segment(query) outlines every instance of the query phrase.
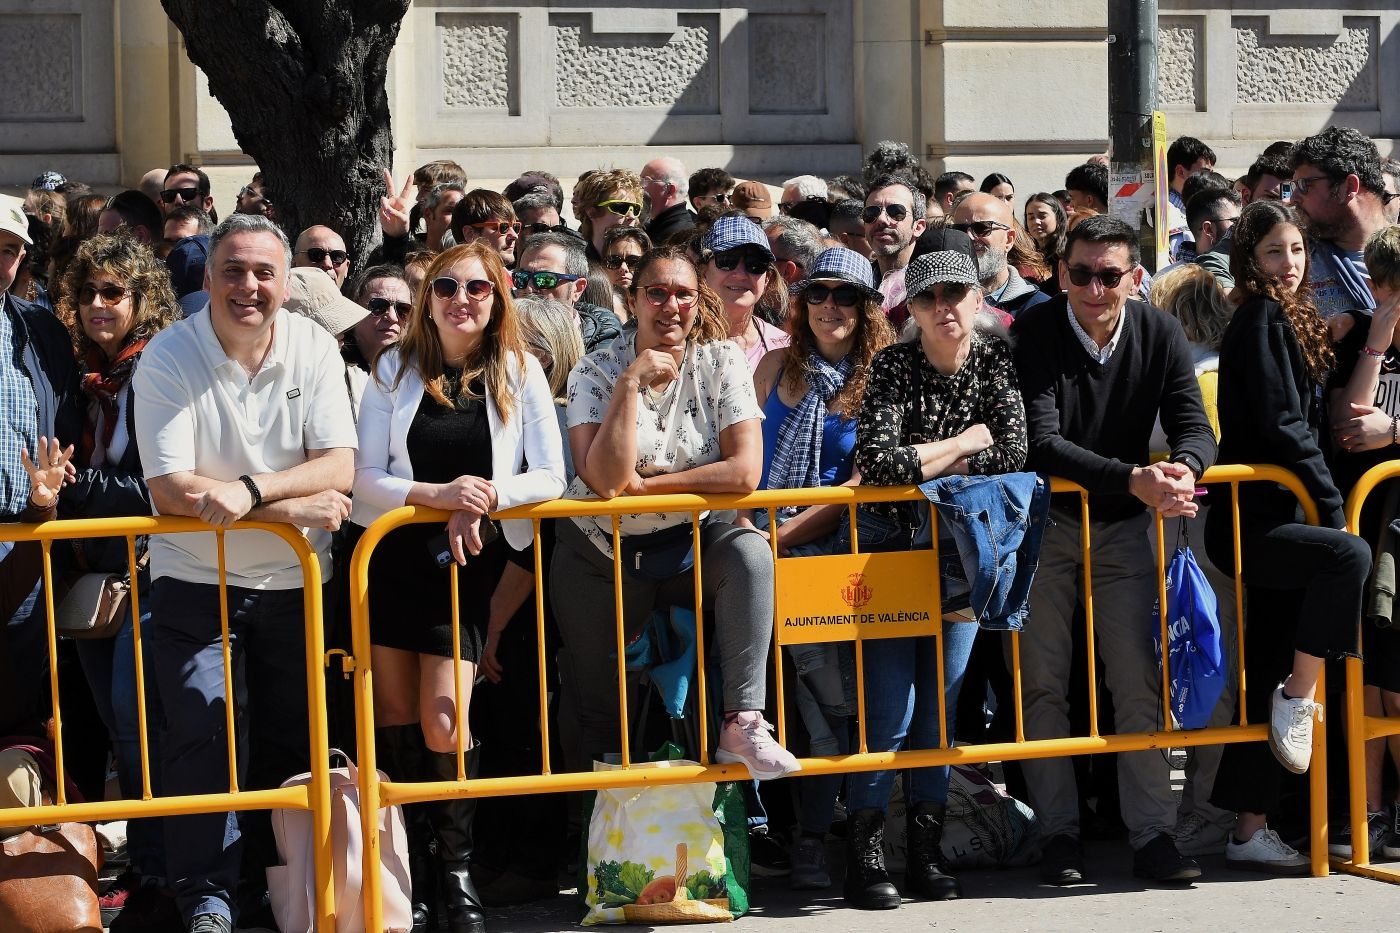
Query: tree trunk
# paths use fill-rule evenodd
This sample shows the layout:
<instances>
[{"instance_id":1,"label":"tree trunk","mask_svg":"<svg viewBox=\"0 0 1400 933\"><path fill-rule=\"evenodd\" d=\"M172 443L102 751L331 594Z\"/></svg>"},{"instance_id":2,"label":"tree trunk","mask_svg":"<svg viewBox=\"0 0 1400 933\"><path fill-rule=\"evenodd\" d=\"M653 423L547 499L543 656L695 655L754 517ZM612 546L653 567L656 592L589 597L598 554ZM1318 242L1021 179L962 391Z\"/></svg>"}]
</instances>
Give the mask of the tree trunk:
<instances>
[{"instance_id":1,"label":"tree trunk","mask_svg":"<svg viewBox=\"0 0 1400 933\"><path fill-rule=\"evenodd\" d=\"M389 58L410 0L161 0L164 10L183 35L190 60L206 73L211 92L227 111L239 146L257 162L269 187L278 221L291 238L308 225L323 224L342 234L357 272L378 240L378 198L384 193L382 169L392 166L393 145L385 83Z\"/></svg>"}]
</instances>

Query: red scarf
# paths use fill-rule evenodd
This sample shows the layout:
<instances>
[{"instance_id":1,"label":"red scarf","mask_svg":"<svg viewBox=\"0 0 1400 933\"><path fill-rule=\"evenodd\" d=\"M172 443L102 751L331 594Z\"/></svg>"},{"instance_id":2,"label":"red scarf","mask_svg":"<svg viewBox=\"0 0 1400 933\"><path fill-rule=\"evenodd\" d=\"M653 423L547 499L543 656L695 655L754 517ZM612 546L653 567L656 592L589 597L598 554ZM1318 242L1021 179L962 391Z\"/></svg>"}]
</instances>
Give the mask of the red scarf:
<instances>
[{"instance_id":1,"label":"red scarf","mask_svg":"<svg viewBox=\"0 0 1400 933\"><path fill-rule=\"evenodd\" d=\"M100 348L94 345L89 347L85 356L85 370L81 382L84 393L96 402L102 414L102 447L104 451L110 446L119 416L117 397L124 385L128 383L136 362L148 341L143 339L130 342L121 349L117 357L109 362ZM85 417L82 441L82 463L89 464L96 449L96 418L89 416Z\"/></svg>"}]
</instances>

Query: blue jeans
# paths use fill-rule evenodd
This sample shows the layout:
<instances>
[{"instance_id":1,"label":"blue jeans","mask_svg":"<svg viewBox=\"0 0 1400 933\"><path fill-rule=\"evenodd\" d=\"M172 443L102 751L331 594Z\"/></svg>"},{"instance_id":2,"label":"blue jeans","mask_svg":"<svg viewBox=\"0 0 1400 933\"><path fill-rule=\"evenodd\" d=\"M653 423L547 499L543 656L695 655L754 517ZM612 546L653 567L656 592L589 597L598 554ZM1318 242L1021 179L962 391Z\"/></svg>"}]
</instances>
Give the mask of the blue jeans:
<instances>
[{"instance_id":1,"label":"blue jeans","mask_svg":"<svg viewBox=\"0 0 1400 933\"><path fill-rule=\"evenodd\" d=\"M78 656L100 717L110 736L115 754L120 788L124 799L140 799L142 787L134 641L134 627L129 618L117 635L109 639L80 639L75 642ZM165 875L164 847L161 840L162 826L159 817L128 821L128 848L132 868L143 876L163 879ZM161 795L158 733L162 715L152 668L150 611L147 607L141 618L146 685L148 757L153 796ZM149 607L149 596L142 596L142 606Z\"/></svg>"},{"instance_id":2,"label":"blue jeans","mask_svg":"<svg viewBox=\"0 0 1400 933\"><path fill-rule=\"evenodd\" d=\"M239 789L273 788L309 767L309 737L302 589L258 591L229 585L227 592ZM229 772L218 586L163 577L153 582L151 602L153 667L165 716L161 745L163 791L169 795L223 793L229 789ZM244 844L250 846L255 864L274 864L276 855L267 812L252 811L242 814L224 812L164 818L168 878L184 921L209 912L236 921L236 897Z\"/></svg>"},{"instance_id":3,"label":"blue jeans","mask_svg":"<svg viewBox=\"0 0 1400 933\"><path fill-rule=\"evenodd\" d=\"M866 700L866 738L869 751L898 751L906 745L914 749L940 748L936 639L932 637L896 639L871 639L863 642ZM943 623L945 691L942 706L946 708L948 739L951 744L958 696L978 627L973 623ZM893 770L851 774L848 778L848 810L887 809L895 774ZM859 541L862 553L910 549L910 534L885 518L857 510ZM946 802L949 779L948 766L912 769L906 791L907 804ZM838 553L850 550L849 522L844 519L838 531Z\"/></svg>"}]
</instances>

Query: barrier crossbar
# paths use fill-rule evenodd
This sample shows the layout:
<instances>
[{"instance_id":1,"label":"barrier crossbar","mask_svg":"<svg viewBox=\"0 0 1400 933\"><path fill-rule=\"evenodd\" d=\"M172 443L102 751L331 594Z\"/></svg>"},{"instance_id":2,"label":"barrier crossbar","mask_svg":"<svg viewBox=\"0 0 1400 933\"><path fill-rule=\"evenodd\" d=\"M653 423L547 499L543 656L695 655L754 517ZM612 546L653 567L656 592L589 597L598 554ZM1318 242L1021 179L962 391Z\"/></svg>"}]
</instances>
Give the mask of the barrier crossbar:
<instances>
[{"instance_id":1,"label":"barrier crossbar","mask_svg":"<svg viewBox=\"0 0 1400 933\"><path fill-rule=\"evenodd\" d=\"M1350 859L1333 857L1333 864L1341 871L1400 884L1400 865L1372 865L1369 835L1366 830L1368 813L1366 790L1366 744L1373 741L1383 741L1390 736L1400 735L1400 717L1377 716L1366 713L1364 703L1364 666L1359 658L1348 658L1345 663L1346 687L1346 747L1348 766L1349 815L1352 830L1352 855ZM1383 483L1400 477L1400 459L1374 466L1364 473L1349 494L1344 506L1347 529L1354 534L1361 534L1361 513L1371 494ZM1383 524L1387 524L1396 516L1383 516Z\"/></svg>"},{"instance_id":2,"label":"barrier crossbar","mask_svg":"<svg viewBox=\"0 0 1400 933\"><path fill-rule=\"evenodd\" d=\"M555 500L498 512L492 518L530 520L533 525L540 709L545 712L548 659L544 647L543 588L546 582L540 547L541 521L587 516L611 518L615 556L620 553L619 516L637 513L689 513L693 529L697 658L698 765L661 769L629 767L634 760L627 719L626 633L622 616L622 569L616 556L613 563L614 617L610 632L616 643L622 769L599 772L559 772L549 757L548 715L541 715L541 773L466 780L463 729L457 729L457 781L411 782L378 779L375 763L372 672L368 610L368 568L372 552L389 532L408 524L446 521L447 512L408 506L386 513L367 528L350 561L350 584L362 824L364 835L364 916L371 929L380 921L378 810L384 806L457 797L481 797L749 779L745 766L711 763L707 743L706 673L699 518L703 511L751 509L772 511L790 505L843 505L850 511L852 553L860 552L854 510L865 502L926 502L917 487L838 487L760 491L742 495L677 494L593 500ZM1268 740L1268 724L1250 724L1242 713L1239 725L1185 731L1174 727L1170 713L1168 654L1162 668L1162 730L1141 733L1101 734L1099 727L1095 667L1091 537L1088 493L1080 486L1059 478L1051 480L1051 492L1079 494L1082 532L1085 619L1089 672L1089 735L1036 740L1025 739L1021 693L1019 633L1010 633L1016 737L1013 742L948 747L945 703L939 703L941 748L872 753L866 744L862 636L855 636L858 752L800 759L804 775L1046 758L1105 752L1125 752ZM1317 507L1293 472L1270 465L1221 465L1208 470L1199 482L1229 486L1234 529L1238 704L1245 708L1243 585L1240 576L1239 484L1247 482L1279 483L1297 496L1309 524L1318 523ZM1311 872L1319 877L1328 873L1325 722L1315 727L1311 773ZM781 653L775 636L773 653L776 719L780 742L786 743ZM1155 515L1159 596L1165 606L1166 551L1162 517ZM929 552L935 607L938 599L937 512ZM930 636L938 639L938 690L943 695L942 626L936 623ZM1166 619L1159 636L1167 644Z\"/></svg>"},{"instance_id":3,"label":"barrier crossbar","mask_svg":"<svg viewBox=\"0 0 1400 933\"><path fill-rule=\"evenodd\" d=\"M286 524L246 521L236 523L229 531L265 531L287 543L302 567L308 697L310 784L249 791L238 787L235 715L229 654L229 616L224 556L225 533L195 518L163 516L61 520L35 524L0 524L0 542L32 542L41 545L45 620L52 710L52 739L57 777L54 803L35 807L0 808L0 827L45 825L72 821L89 822L253 810L293 809L311 812L316 929L335 929L333 890L328 736L323 658L322 596L320 566L316 555L299 530ZM185 533L215 533L217 537L229 791L222 793L154 797L152 793L144 662L141 599L136 580L136 537ZM142 799L74 802L67 800L62 708L59 692L52 547L56 541L125 537L131 578L130 611L133 625Z\"/></svg>"}]
</instances>

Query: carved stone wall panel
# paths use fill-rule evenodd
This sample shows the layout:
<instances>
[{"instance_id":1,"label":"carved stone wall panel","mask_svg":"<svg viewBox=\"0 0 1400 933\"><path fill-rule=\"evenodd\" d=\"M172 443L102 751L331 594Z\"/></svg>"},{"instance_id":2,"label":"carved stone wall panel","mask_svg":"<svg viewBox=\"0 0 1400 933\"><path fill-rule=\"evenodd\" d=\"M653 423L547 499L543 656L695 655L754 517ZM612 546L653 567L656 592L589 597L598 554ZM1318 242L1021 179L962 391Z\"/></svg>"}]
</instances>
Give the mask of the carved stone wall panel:
<instances>
[{"instance_id":1,"label":"carved stone wall panel","mask_svg":"<svg viewBox=\"0 0 1400 933\"><path fill-rule=\"evenodd\" d=\"M749 113L775 114L825 113L827 109L826 80L826 16L821 13L795 14L772 14L750 13L749 18Z\"/></svg>"},{"instance_id":2,"label":"carved stone wall panel","mask_svg":"<svg viewBox=\"0 0 1400 933\"><path fill-rule=\"evenodd\" d=\"M717 114L719 110L719 85L716 64L719 45L719 17L712 14L679 15L674 32L644 33L596 33L588 15L563 15L551 17L555 63L555 104L562 108L665 108L674 114Z\"/></svg>"},{"instance_id":3,"label":"carved stone wall panel","mask_svg":"<svg viewBox=\"0 0 1400 933\"><path fill-rule=\"evenodd\" d=\"M442 104L444 108L511 114L519 114L519 96L517 76L518 17L512 14L475 13L471 14L443 14L438 17L438 42L440 53Z\"/></svg>"},{"instance_id":4,"label":"carved stone wall panel","mask_svg":"<svg viewBox=\"0 0 1400 933\"><path fill-rule=\"evenodd\" d=\"M0 14L0 86L6 90L0 97L0 120L33 121L74 121L83 118L79 91L82 79L81 69L80 16L73 14L17 14Z\"/></svg>"},{"instance_id":5,"label":"carved stone wall panel","mask_svg":"<svg viewBox=\"0 0 1400 933\"><path fill-rule=\"evenodd\" d=\"M1163 107L1203 110L1205 101L1204 87L1204 52L1205 32L1202 18L1160 16L1159 20L1158 41L1158 103Z\"/></svg>"},{"instance_id":6,"label":"carved stone wall panel","mask_svg":"<svg viewBox=\"0 0 1400 933\"><path fill-rule=\"evenodd\" d=\"M1340 109L1369 110L1377 106L1377 19L1352 16L1344 19L1342 31L1336 36L1298 35L1272 35L1264 17L1236 17L1233 22L1236 56L1237 102L1241 104L1334 104Z\"/></svg>"}]
</instances>

